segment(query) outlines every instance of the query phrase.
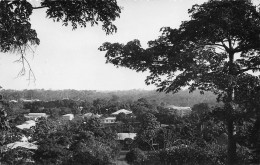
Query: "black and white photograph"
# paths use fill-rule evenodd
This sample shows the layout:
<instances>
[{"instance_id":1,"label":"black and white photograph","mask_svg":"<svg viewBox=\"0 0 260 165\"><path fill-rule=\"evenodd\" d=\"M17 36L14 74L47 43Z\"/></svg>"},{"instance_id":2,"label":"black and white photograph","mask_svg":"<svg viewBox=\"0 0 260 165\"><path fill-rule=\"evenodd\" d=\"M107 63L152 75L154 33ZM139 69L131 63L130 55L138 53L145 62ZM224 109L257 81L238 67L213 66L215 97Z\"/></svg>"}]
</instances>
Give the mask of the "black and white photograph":
<instances>
[{"instance_id":1,"label":"black and white photograph","mask_svg":"<svg viewBox=\"0 0 260 165\"><path fill-rule=\"evenodd\" d=\"M0 165L260 165L260 0L0 0Z\"/></svg>"}]
</instances>

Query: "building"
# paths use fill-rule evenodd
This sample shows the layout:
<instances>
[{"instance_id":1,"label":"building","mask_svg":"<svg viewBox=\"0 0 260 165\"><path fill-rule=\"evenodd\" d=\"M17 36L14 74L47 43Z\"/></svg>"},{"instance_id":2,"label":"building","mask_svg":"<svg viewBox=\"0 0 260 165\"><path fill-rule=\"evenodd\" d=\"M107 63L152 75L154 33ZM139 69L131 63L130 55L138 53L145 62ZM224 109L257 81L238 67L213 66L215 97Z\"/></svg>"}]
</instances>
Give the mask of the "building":
<instances>
[{"instance_id":1,"label":"building","mask_svg":"<svg viewBox=\"0 0 260 165\"><path fill-rule=\"evenodd\" d=\"M109 117L101 119L101 123L107 124L110 123L115 123L116 121L116 117Z\"/></svg>"},{"instance_id":2,"label":"building","mask_svg":"<svg viewBox=\"0 0 260 165\"><path fill-rule=\"evenodd\" d=\"M87 119L92 118L100 118L101 116L102 115L91 113L87 113L83 115L82 116L82 117Z\"/></svg>"},{"instance_id":3,"label":"building","mask_svg":"<svg viewBox=\"0 0 260 165\"><path fill-rule=\"evenodd\" d=\"M26 115L24 115L27 119L32 120L37 120L37 119L42 117L46 118L49 117L45 114L47 113L30 113Z\"/></svg>"},{"instance_id":4,"label":"building","mask_svg":"<svg viewBox=\"0 0 260 165\"><path fill-rule=\"evenodd\" d=\"M29 120L24 123L20 125L17 125L16 127L23 130L24 129L29 129L34 126L36 126L36 122L33 120Z\"/></svg>"},{"instance_id":5,"label":"building","mask_svg":"<svg viewBox=\"0 0 260 165\"><path fill-rule=\"evenodd\" d=\"M17 103L19 101L13 100L8 101L11 103Z\"/></svg>"},{"instance_id":6,"label":"building","mask_svg":"<svg viewBox=\"0 0 260 165\"><path fill-rule=\"evenodd\" d=\"M12 143L6 145L6 148L10 149L14 149L18 147L21 147L29 149L37 150L38 146L33 143L25 142L17 142L19 141Z\"/></svg>"},{"instance_id":7,"label":"building","mask_svg":"<svg viewBox=\"0 0 260 165\"><path fill-rule=\"evenodd\" d=\"M117 133L117 140L125 140L127 138L133 139L134 141L134 137L135 138L137 134L135 133Z\"/></svg>"},{"instance_id":8,"label":"building","mask_svg":"<svg viewBox=\"0 0 260 165\"><path fill-rule=\"evenodd\" d=\"M190 107L180 107L172 105L167 105L169 106L164 107L170 110L173 110L177 116L181 117L189 115L192 111Z\"/></svg>"},{"instance_id":9,"label":"building","mask_svg":"<svg viewBox=\"0 0 260 165\"><path fill-rule=\"evenodd\" d=\"M66 120L70 120L74 119L74 115L72 114L65 114L67 115L64 115L63 114L62 119Z\"/></svg>"},{"instance_id":10,"label":"building","mask_svg":"<svg viewBox=\"0 0 260 165\"><path fill-rule=\"evenodd\" d=\"M121 113L125 113L127 115L128 114L132 114L132 111L131 111L124 109L120 109L122 110L119 110L111 114L112 115L117 115Z\"/></svg>"},{"instance_id":11,"label":"building","mask_svg":"<svg viewBox=\"0 0 260 165\"><path fill-rule=\"evenodd\" d=\"M42 100L36 99L30 99L32 100L28 99L21 98L20 101L23 102L27 103L38 102Z\"/></svg>"}]
</instances>

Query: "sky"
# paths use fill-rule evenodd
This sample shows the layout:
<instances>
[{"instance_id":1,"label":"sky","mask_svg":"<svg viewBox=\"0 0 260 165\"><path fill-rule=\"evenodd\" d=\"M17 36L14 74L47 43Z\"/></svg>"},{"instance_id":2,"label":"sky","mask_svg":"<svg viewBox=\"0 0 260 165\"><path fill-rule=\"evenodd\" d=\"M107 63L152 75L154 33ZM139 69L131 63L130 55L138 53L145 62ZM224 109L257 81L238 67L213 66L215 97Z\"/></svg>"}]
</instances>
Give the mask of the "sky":
<instances>
[{"instance_id":1,"label":"sky","mask_svg":"<svg viewBox=\"0 0 260 165\"><path fill-rule=\"evenodd\" d=\"M113 42L126 43L134 39L139 39L143 47L147 47L147 41L156 39L160 35L159 28L169 26L173 28L178 28L182 21L189 20L188 10L195 3L201 4L207 0L118 0L118 5L123 7L121 15L114 23L118 29L117 33L107 36L100 26L91 27L90 25L85 28L79 28L73 31L71 26L66 27L59 23L54 22L46 17L45 9L34 10L31 19L32 28L36 30L40 41L40 45L36 47L34 53L27 51L27 58L36 77L36 82L28 81L28 75L16 77L21 69L21 64L15 62L20 56L16 54L4 53L0 53L0 85L5 89L50 89L54 90L65 89L88 90L121 90L140 89L151 90L156 88L152 85L148 86L145 83L145 78L150 74L146 72L142 73L125 68L118 68L110 64L106 64L105 53L97 49L105 42ZM36 5L40 1L31 0L32 4Z\"/></svg>"}]
</instances>

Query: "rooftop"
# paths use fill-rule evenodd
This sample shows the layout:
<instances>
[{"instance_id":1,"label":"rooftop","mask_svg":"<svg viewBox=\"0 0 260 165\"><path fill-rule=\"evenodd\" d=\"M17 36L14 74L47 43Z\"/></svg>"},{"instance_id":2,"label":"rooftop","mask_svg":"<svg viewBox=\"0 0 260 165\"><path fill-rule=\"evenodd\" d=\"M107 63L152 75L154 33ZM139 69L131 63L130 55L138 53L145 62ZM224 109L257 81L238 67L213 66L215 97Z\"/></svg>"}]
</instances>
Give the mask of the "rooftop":
<instances>
[{"instance_id":1,"label":"rooftop","mask_svg":"<svg viewBox=\"0 0 260 165\"><path fill-rule=\"evenodd\" d=\"M169 105L164 108L166 108L180 110L190 110L191 112L191 108L189 107L180 107L173 105Z\"/></svg>"},{"instance_id":2,"label":"rooftop","mask_svg":"<svg viewBox=\"0 0 260 165\"><path fill-rule=\"evenodd\" d=\"M131 114L133 112L125 109L122 109L115 112L111 114L114 115L118 115L120 113Z\"/></svg>"}]
</instances>

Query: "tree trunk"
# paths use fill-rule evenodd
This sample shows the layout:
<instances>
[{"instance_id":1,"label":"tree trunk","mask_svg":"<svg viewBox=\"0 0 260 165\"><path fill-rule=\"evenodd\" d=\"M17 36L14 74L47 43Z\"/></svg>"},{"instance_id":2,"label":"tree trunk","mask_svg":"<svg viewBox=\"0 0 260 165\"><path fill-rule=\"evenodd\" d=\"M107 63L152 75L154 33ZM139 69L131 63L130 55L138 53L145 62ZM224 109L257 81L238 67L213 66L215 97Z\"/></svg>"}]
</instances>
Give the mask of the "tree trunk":
<instances>
[{"instance_id":1,"label":"tree trunk","mask_svg":"<svg viewBox=\"0 0 260 165\"><path fill-rule=\"evenodd\" d=\"M234 109L232 105L231 104L234 100L234 89L233 85L232 78L228 81L232 80L228 86L227 95L226 110L228 110L227 128L228 134L228 138L227 157L227 165L235 165L237 161L236 146L236 140L234 136L234 118L233 113ZM227 51L229 54L229 75L233 77L234 76L238 76L234 73L236 73L236 68L234 64L234 55L232 46L232 44L229 40L229 47L230 47L229 51Z\"/></svg>"},{"instance_id":2,"label":"tree trunk","mask_svg":"<svg viewBox=\"0 0 260 165\"><path fill-rule=\"evenodd\" d=\"M236 147L236 141L234 135L234 124L232 120L228 120L227 122L228 136L228 141L227 156L227 164L230 165L235 165L237 162Z\"/></svg>"}]
</instances>

